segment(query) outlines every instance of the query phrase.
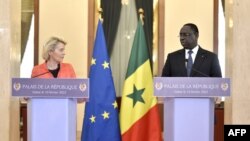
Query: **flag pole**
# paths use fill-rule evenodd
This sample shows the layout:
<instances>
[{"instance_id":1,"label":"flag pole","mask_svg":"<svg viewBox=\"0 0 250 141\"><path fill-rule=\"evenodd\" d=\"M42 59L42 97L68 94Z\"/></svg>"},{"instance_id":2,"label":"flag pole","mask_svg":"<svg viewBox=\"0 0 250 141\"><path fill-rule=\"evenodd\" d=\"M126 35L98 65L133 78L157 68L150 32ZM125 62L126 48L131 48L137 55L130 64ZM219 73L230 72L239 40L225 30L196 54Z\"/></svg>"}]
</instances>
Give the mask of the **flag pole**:
<instances>
[{"instance_id":1,"label":"flag pole","mask_svg":"<svg viewBox=\"0 0 250 141\"><path fill-rule=\"evenodd\" d=\"M103 11L101 7L98 9L99 19L103 24L103 20L102 15Z\"/></svg>"},{"instance_id":2,"label":"flag pole","mask_svg":"<svg viewBox=\"0 0 250 141\"><path fill-rule=\"evenodd\" d=\"M142 23L143 26L144 24L144 20L143 22L144 15L144 11L141 7L138 11L139 15L140 15L140 19Z\"/></svg>"}]
</instances>

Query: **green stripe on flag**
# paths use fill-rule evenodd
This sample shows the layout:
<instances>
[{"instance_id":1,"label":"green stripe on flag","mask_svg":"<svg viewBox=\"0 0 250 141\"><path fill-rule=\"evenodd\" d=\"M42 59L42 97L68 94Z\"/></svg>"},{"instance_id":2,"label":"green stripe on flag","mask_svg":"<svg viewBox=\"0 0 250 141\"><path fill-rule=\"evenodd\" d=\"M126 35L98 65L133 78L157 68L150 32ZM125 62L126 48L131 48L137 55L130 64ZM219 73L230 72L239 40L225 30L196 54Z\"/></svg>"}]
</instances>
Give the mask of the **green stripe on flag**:
<instances>
[{"instance_id":1,"label":"green stripe on flag","mask_svg":"<svg viewBox=\"0 0 250 141\"><path fill-rule=\"evenodd\" d=\"M141 20L139 20L138 24L139 24L135 35L134 40L130 57L129 61L128 66L126 77L126 78L128 77L135 72L135 70L147 60L149 59L149 55L147 50L148 48L146 44L145 36Z\"/></svg>"}]
</instances>

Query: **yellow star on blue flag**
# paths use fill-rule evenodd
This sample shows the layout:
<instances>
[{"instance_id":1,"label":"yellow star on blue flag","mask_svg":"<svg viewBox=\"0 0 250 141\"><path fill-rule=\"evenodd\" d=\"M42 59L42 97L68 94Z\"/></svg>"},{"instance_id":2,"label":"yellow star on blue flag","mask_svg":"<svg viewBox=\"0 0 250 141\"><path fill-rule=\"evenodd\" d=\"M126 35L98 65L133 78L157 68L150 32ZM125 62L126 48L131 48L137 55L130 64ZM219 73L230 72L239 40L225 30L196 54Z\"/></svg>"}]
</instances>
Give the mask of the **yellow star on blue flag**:
<instances>
[{"instance_id":1,"label":"yellow star on blue flag","mask_svg":"<svg viewBox=\"0 0 250 141\"><path fill-rule=\"evenodd\" d=\"M82 131L81 141L121 141L121 137L119 124L118 109L113 107L115 107L118 105L113 102L116 100L116 96L113 79L112 78L112 74L111 69L109 65L109 59L106 46L106 43L102 26L102 24L99 20L98 24L93 52L91 63L90 74L89 79L90 77L90 87L89 100L86 104L85 109L84 119Z\"/></svg>"}]
</instances>

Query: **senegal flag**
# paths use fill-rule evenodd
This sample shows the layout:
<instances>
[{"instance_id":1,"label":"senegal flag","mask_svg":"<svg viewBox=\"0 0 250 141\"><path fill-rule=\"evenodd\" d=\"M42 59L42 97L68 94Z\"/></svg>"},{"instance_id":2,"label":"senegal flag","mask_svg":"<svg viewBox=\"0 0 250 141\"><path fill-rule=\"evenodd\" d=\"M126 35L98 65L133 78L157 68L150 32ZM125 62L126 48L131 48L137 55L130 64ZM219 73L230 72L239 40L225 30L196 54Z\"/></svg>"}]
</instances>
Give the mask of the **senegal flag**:
<instances>
[{"instance_id":1,"label":"senegal flag","mask_svg":"<svg viewBox=\"0 0 250 141\"><path fill-rule=\"evenodd\" d=\"M153 84L152 73L150 65L149 54L148 49L146 43L145 36L141 20L139 20L132 48L128 66L126 77L123 90L121 106L120 117L120 124L122 137L122 141L162 141L161 128L159 115L156 97L153 96Z\"/></svg>"}]
</instances>

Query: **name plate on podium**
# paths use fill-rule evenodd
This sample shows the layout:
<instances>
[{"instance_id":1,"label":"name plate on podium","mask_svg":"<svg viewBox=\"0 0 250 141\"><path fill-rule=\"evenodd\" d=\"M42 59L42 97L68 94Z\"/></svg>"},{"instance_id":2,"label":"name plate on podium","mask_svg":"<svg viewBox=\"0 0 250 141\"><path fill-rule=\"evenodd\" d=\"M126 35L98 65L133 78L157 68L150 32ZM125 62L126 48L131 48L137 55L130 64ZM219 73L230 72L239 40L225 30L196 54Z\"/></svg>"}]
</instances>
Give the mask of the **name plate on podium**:
<instances>
[{"instance_id":1,"label":"name plate on podium","mask_svg":"<svg viewBox=\"0 0 250 141\"><path fill-rule=\"evenodd\" d=\"M208 78L204 77L191 77L193 78L185 77L154 77L154 95L158 97L213 97L230 96L230 79L228 78L218 78L212 77Z\"/></svg>"},{"instance_id":2,"label":"name plate on podium","mask_svg":"<svg viewBox=\"0 0 250 141\"><path fill-rule=\"evenodd\" d=\"M88 98L89 96L89 79L46 79L38 78L40 79L34 78L12 78L12 96L25 97L45 97L50 98L48 97L55 98Z\"/></svg>"}]
</instances>

